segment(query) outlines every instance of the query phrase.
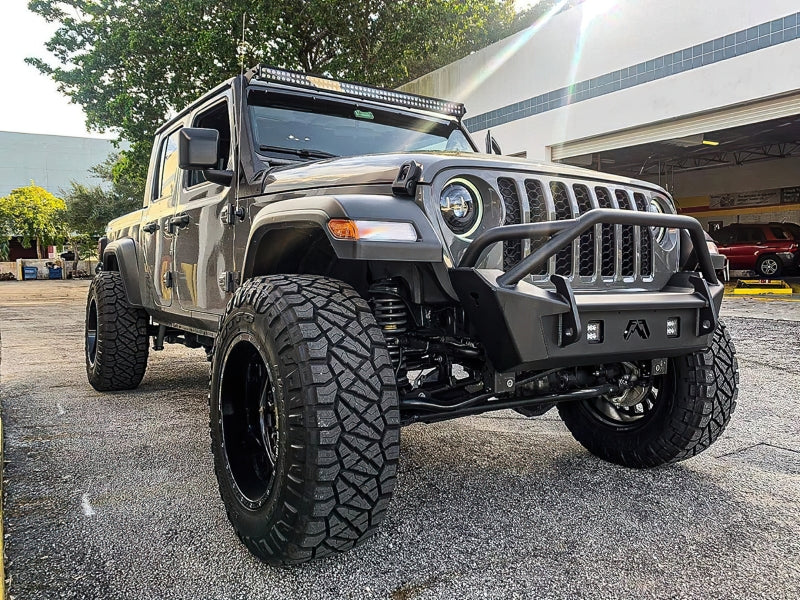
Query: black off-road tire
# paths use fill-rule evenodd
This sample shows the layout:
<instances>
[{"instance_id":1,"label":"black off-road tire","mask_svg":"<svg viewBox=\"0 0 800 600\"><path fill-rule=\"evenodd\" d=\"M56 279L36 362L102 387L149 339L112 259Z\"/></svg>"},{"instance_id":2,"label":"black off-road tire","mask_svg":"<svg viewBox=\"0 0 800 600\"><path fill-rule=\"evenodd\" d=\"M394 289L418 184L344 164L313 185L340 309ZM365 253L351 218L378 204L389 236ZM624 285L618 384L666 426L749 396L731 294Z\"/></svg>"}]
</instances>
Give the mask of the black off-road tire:
<instances>
[{"instance_id":1,"label":"black off-road tire","mask_svg":"<svg viewBox=\"0 0 800 600\"><path fill-rule=\"evenodd\" d=\"M776 278L781 276L783 269L782 261L777 255L763 255L758 258L754 269L757 275L766 279ZM770 266L769 270L774 272L769 273L765 272L766 265Z\"/></svg>"},{"instance_id":2,"label":"black off-road tire","mask_svg":"<svg viewBox=\"0 0 800 600\"><path fill-rule=\"evenodd\" d=\"M87 377L91 385L98 391L114 391L134 389L139 385L146 371L149 350L148 317L144 310L131 306L127 298L121 274L115 271L102 271L96 275L90 286L87 302L85 326L85 357Z\"/></svg>"},{"instance_id":3,"label":"black off-road tire","mask_svg":"<svg viewBox=\"0 0 800 600\"><path fill-rule=\"evenodd\" d=\"M395 485L399 448L399 401L394 373L384 337L367 303L348 284L320 276L279 275L254 278L238 289L226 308L213 351L209 400L212 452L222 500L236 533L254 555L275 566L295 564L350 549L372 535L383 519Z\"/></svg>"},{"instance_id":4,"label":"black off-road tire","mask_svg":"<svg viewBox=\"0 0 800 600\"><path fill-rule=\"evenodd\" d=\"M593 400L564 403L558 405L560 416L576 440L593 454L607 461L634 468L647 468L680 461L694 456L707 449L724 431L736 406L739 375L734 345L724 324L720 322L713 336L711 348L669 360L668 370L651 412L636 422L624 425L612 423L593 407Z\"/></svg>"}]
</instances>

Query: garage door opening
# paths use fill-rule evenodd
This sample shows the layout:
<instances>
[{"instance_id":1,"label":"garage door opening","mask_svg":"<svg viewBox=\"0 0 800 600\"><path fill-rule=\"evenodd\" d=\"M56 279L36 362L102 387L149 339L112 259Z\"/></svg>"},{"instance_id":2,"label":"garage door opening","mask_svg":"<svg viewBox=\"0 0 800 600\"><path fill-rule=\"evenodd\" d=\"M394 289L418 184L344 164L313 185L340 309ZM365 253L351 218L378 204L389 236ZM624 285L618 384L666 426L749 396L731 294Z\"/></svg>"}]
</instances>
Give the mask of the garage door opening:
<instances>
[{"instance_id":1,"label":"garage door opening","mask_svg":"<svg viewBox=\"0 0 800 600\"><path fill-rule=\"evenodd\" d=\"M800 113L765 121L622 147L562 158L560 162L653 182L665 187L675 198L679 212L693 216L717 239L731 240L731 225L754 246L774 245L774 253L791 251L776 242L788 236L800 242ZM790 260L785 254L777 271L782 275L795 273L797 269L797 252ZM733 271L752 270L763 277L766 272L759 272L755 263L750 266L746 259ZM774 273L776 260L772 257L764 262ZM763 252L757 248L743 252Z\"/></svg>"}]
</instances>

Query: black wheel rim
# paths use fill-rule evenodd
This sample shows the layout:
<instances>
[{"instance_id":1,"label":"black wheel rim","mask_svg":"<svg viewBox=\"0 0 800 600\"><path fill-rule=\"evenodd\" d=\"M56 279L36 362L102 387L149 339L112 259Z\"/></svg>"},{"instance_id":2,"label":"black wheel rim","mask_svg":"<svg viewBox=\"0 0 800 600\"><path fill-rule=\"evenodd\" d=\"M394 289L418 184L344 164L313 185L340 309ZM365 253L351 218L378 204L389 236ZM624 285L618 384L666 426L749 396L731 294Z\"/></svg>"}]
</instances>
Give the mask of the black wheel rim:
<instances>
[{"instance_id":1,"label":"black wheel rim","mask_svg":"<svg viewBox=\"0 0 800 600\"><path fill-rule=\"evenodd\" d=\"M669 373L665 375L654 377L651 383L647 385L641 398L638 402L628 405L620 404L617 399L606 396L586 400L584 405L593 418L606 426L618 431L634 430L645 426L665 403L670 396L674 387L674 375Z\"/></svg>"},{"instance_id":2,"label":"black wheel rim","mask_svg":"<svg viewBox=\"0 0 800 600\"><path fill-rule=\"evenodd\" d=\"M86 348L87 358L90 365L94 365L96 359L97 343L97 324L98 320L97 315L97 307L95 299L93 297L89 304L86 328Z\"/></svg>"},{"instance_id":3,"label":"black wheel rim","mask_svg":"<svg viewBox=\"0 0 800 600\"><path fill-rule=\"evenodd\" d=\"M220 383L219 404L223 450L230 475L242 503L249 508L257 508L265 502L271 490L279 454L279 415L272 382L266 360L251 337L243 335L230 346L224 358Z\"/></svg>"}]
</instances>

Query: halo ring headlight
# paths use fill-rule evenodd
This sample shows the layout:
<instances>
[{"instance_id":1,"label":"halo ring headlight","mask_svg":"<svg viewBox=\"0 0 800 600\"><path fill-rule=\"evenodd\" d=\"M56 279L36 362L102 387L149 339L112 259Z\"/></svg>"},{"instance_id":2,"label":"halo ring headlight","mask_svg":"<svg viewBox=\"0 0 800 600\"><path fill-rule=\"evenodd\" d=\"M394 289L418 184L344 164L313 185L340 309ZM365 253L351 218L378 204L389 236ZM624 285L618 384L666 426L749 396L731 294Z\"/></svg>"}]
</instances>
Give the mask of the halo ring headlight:
<instances>
[{"instance_id":1,"label":"halo ring headlight","mask_svg":"<svg viewBox=\"0 0 800 600\"><path fill-rule=\"evenodd\" d=\"M665 214L668 212L657 197L653 197L650 201L648 211L652 213ZM650 228L653 235L657 242L661 244L665 237L667 232L667 228L654 226Z\"/></svg>"},{"instance_id":2,"label":"halo ring headlight","mask_svg":"<svg viewBox=\"0 0 800 600\"><path fill-rule=\"evenodd\" d=\"M483 203L477 187L471 182L464 178L455 178L448 181L442 189L440 196L440 208L443 220L449 229L459 238L468 239L479 227L483 214Z\"/></svg>"}]
</instances>

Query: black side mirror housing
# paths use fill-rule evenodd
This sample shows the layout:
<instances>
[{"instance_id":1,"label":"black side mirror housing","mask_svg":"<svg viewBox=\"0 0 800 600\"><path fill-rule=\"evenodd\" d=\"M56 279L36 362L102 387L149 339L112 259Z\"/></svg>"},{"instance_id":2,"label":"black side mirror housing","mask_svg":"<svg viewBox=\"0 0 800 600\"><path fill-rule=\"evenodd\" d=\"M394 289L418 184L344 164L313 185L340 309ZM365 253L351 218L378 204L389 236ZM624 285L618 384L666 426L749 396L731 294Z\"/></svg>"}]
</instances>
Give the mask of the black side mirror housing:
<instances>
[{"instance_id":1,"label":"black side mirror housing","mask_svg":"<svg viewBox=\"0 0 800 600\"><path fill-rule=\"evenodd\" d=\"M219 133L216 129L202 128L182 128L179 134L179 167L188 170L202 170L206 180L224 186L230 186L234 176L234 171L217 169L219 140Z\"/></svg>"},{"instance_id":2,"label":"black side mirror housing","mask_svg":"<svg viewBox=\"0 0 800 600\"><path fill-rule=\"evenodd\" d=\"M179 157L179 167L188 170L197 170L212 169L217 166L217 162L219 139L219 133L216 129L198 128L182 128L179 133L178 149Z\"/></svg>"}]
</instances>

